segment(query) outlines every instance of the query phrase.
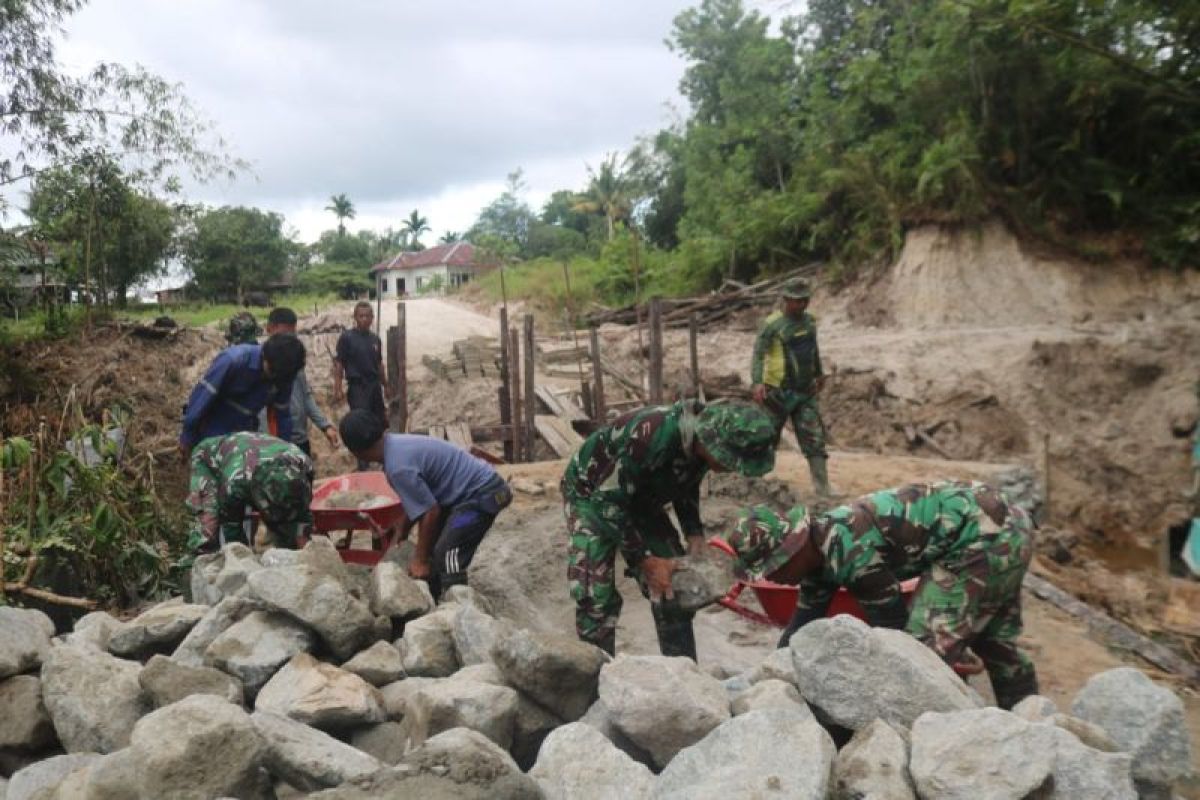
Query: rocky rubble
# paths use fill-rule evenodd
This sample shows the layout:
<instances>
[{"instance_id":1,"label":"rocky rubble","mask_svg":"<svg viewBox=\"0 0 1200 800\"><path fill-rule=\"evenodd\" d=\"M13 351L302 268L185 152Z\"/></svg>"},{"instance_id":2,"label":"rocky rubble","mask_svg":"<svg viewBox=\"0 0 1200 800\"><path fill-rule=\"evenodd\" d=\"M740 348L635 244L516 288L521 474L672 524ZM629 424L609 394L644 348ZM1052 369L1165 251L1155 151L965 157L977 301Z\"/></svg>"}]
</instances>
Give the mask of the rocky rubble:
<instances>
[{"instance_id":1,"label":"rocky rubble","mask_svg":"<svg viewBox=\"0 0 1200 800\"><path fill-rule=\"evenodd\" d=\"M324 543L314 543L301 553L269 551L260 558L237 545L198 561L192 582L196 604L175 600L151 608L127 622L92 613L61 637L41 612L0 608L0 794L3 800L90 798L257 798L310 796L335 800L372 797L505 798L1014 798L1128 800L1169 796L1194 767L1180 698L1132 668L1094 675L1065 713L1044 697L1027 698L1010 713L988 706L933 654L898 631L874 630L846 616L807 625L785 650L766 652L759 666L721 682L686 658L620 655L615 659L569 635L530 630L497 615L469 587L457 587L436 606L423 586L389 563L371 570L343 565Z\"/></svg>"}]
</instances>

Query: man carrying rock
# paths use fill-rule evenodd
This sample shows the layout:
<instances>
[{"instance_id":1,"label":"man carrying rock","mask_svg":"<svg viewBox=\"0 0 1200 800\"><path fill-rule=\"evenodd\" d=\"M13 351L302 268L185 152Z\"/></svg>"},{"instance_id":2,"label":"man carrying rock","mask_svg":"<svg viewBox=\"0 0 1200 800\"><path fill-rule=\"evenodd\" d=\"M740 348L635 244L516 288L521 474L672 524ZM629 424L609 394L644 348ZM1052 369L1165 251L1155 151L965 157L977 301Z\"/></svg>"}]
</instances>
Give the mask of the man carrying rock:
<instances>
[{"instance_id":1,"label":"man carrying rock","mask_svg":"<svg viewBox=\"0 0 1200 800\"><path fill-rule=\"evenodd\" d=\"M764 505L745 509L726 539L736 554L736 572L745 579L800 585L797 609L778 646L785 647L796 630L824 616L838 587L846 587L862 606L871 625L905 630L954 665L969 645L987 669L999 707L1007 709L1039 690L1034 665L1016 644L1021 631L1021 585L1033 552L1033 525L1026 511L1006 500L998 490L981 483L947 482L911 485L879 491L822 514L809 515L803 505L794 507L783 517ZM911 608L906 608L899 581L921 576Z\"/></svg>"},{"instance_id":2,"label":"man carrying rock","mask_svg":"<svg viewBox=\"0 0 1200 800\"><path fill-rule=\"evenodd\" d=\"M413 578L427 580L435 597L454 585L467 583L467 570L479 545L500 512L511 503L512 493L507 483L491 466L446 441L420 435L386 433L384 423L372 413L361 409L352 411L342 419L339 428L343 443L359 459L383 464L389 484L401 500L403 512L398 524L404 538L415 523L418 529L416 547L407 569Z\"/></svg>"},{"instance_id":3,"label":"man carrying rock","mask_svg":"<svg viewBox=\"0 0 1200 800\"><path fill-rule=\"evenodd\" d=\"M184 411L184 418L179 443L180 453L189 458L193 447L205 439L239 431L253 431L259 428L259 412L269 404L274 408L277 419L278 436L286 440L293 434L290 401L294 376L304 368L306 355L304 346L294 334L279 333L272 336L263 344L238 344L221 351L192 391Z\"/></svg>"},{"instance_id":4,"label":"man carrying rock","mask_svg":"<svg viewBox=\"0 0 1200 800\"><path fill-rule=\"evenodd\" d=\"M247 508L257 510L278 546L295 547L298 537L308 534L312 521L310 508L313 473L311 460L296 446L277 438L257 432L238 432L206 439L196 447L192 457L189 493L185 503L193 518L187 541L190 554L216 553L225 544L236 541L249 544L243 524Z\"/></svg>"},{"instance_id":5,"label":"man carrying rock","mask_svg":"<svg viewBox=\"0 0 1200 800\"><path fill-rule=\"evenodd\" d=\"M753 398L775 417L779 435L790 418L799 445L808 463L816 495L823 498L832 495L828 480L825 429L816 400L825 382L818 345L816 321L807 312L811 292L806 282L797 278L783 286L784 308L768 316L755 342L752 358L751 377Z\"/></svg>"},{"instance_id":6,"label":"man carrying rock","mask_svg":"<svg viewBox=\"0 0 1200 800\"><path fill-rule=\"evenodd\" d=\"M289 405L292 424L292 433L290 441L311 458L312 452L308 434L308 424L310 420L324 435L330 446L336 448L339 444L336 429L323 412L317 402L302 368L295 376ZM266 327L268 337L280 332L295 335L298 322L297 314L291 308L279 307L271 310ZM260 427L263 432L277 432L277 423L272 424L273 415L265 409L260 414Z\"/></svg>"},{"instance_id":7,"label":"man carrying rock","mask_svg":"<svg viewBox=\"0 0 1200 800\"><path fill-rule=\"evenodd\" d=\"M753 478L764 475L774 467L775 426L771 416L758 407L738 404L704 405L687 399L670 406L654 406L631 411L590 435L569 463L560 484L570 539L568 574L570 593L576 604L576 628L579 638L614 654L617 621L624 602L616 588L615 560L618 549L645 595L650 598L661 653L697 658L692 620L694 614L657 601L672 598L671 576L685 550L664 506L672 505L691 554L699 553L705 545L699 505L700 482L709 471L734 471Z\"/></svg>"},{"instance_id":8,"label":"man carrying rock","mask_svg":"<svg viewBox=\"0 0 1200 800\"><path fill-rule=\"evenodd\" d=\"M382 345L379 337L371 331L375 316L369 302L361 301L354 308L354 328L342 332L337 343L334 364L334 401L339 402L345 398L351 411L364 410L376 416L386 428L387 416L382 380L384 375L382 359ZM358 466L360 470L367 468L368 464L360 459ZM348 382L348 389L343 392L343 377Z\"/></svg>"}]
</instances>

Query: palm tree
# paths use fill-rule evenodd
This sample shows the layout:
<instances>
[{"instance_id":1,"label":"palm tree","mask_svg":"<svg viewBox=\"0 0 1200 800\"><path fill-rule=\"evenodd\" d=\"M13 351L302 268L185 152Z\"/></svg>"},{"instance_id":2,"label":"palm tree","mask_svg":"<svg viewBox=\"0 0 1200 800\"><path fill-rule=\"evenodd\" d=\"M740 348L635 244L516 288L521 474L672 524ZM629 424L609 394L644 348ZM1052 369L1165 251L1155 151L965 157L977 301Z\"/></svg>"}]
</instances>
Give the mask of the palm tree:
<instances>
[{"instance_id":1,"label":"palm tree","mask_svg":"<svg viewBox=\"0 0 1200 800\"><path fill-rule=\"evenodd\" d=\"M354 219L356 214L353 204L345 194L343 193L330 196L331 203L325 209L331 211L338 218L338 230L339 236L344 236L345 232L344 219Z\"/></svg>"},{"instance_id":2,"label":"palm tree","mask_svg":"<svg viewBox=\"0 0 1200 800\"><path fill-rule=\"evenodd\" d=\"M445 231L439 239L439 244L451 244L459 242L462 237L460 233L456 231Z\"/></svg>"},{"instance_id":3,"label":"palm tree","mask_svg":"<svg viewBox=\"0 0 1200 800\"><path fill-rule=\"evenodd\" d=\"M617 163L618 153L611 153L601 162L599 170L594 170L590 165L587 167L590 180L586 191L577 197L573 210L591 214L604 214L606 221L608 241L612 240L615 233L615 222L628 216L631 204L630 195L630 182L627 176L621 172Z\"/></svg>"},{"instance_id":4,"label":"palm tree","mask_svg":"<svg viewBox=\"0 0 1200 800\"><path fill-rule=\"evenodd\" d=\"M422 233L430 231L427 218L421 216L417 209L413 209L407 218L403 220L401 230L408 235L411 247L416 250L421 248L419 238Z\"/></svg>"}]
</instances>

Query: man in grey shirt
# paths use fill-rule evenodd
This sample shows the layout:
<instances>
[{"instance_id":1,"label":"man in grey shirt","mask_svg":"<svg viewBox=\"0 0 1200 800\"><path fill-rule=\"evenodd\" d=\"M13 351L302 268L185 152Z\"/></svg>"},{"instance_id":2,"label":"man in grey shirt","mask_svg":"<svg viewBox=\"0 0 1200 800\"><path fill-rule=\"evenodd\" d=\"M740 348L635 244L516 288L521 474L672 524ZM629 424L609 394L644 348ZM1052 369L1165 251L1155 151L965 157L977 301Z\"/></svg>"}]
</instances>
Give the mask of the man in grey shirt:
<instances>
[{"instance_id":1,"label":"man in grey shirt","mask_svg":"<svg viewBox=\"0 0 1200 800\"><path fill-rule=\"evenodd\" d=\"M427 580L435 598L450 586L467 583L467 569L478 546L500 512L512 502L511 491L504 479L488 464L446 441L420 435L386 433L382 420L368 411L359 408L348 413L340 422L341 440L357 458L382 463L389 483L402 502L403 514L398 524L403 539L414 524L418 527L417 546L407 569L412 577Z\"/></svg>"},{"instance_id":2,"label":"man in grey shirt","mask_svg":"<svg viewBox=\"0 0 1200 800\"><path fill-rule=\"evenodd\" d=\"M330 446L336 448L339 444L337 431L318 405L302 369L294 378L290 403L292 426L291 442L296 445L311 457L312 453L308 433L308 424L310 420L325 436ZM280 307L272 310L267 320L266 331L268 336L278 333L288 333L295 334L298 321L296 313L290 308ZM260 431L268 433L272 433L266 409L260 413Z\"/></svg>"}]
</instances>

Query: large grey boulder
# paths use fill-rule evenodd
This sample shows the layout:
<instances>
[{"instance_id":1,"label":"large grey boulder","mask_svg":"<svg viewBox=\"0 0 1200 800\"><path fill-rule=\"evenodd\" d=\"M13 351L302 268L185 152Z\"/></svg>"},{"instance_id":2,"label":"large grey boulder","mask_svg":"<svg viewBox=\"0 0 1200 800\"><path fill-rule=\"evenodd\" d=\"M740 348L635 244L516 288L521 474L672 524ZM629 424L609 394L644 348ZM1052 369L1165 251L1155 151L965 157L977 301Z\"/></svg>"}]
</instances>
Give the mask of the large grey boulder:
<instances>
[{"instance_id":1,"label":"large grey boulder","mask_svg":"<svg viewBox=\"0 0 1200 800\"><path fill-rule=\"evenodd\" d=\"M511 685L525 693L564 721L575 721L584 715L598 696L599 677L608 657L601 649L572 637L514 628L498 639L492 650L492 659Z\"/></svg>"},{"instance_id":2,"label":"large grey boulder","mask_svg":"<svg viewBox=\"0 0 1200 800\"><path fill-rule=\"evenodd\" d=\"M697 742L730 717L730 703L721 683L700 670L694 662L684 657L644 656L620 656L600 669L599 693L615 725L638 746L648 751L658 767L665 767L680 750Z\"/></svg>"},{"instance_id":3,"label":"large grey boulder","mask_svg":"<svg viewBox=\"0 0 1200 800\"><path fill-rule=\"evenodd\" d=\"M733 560L725 557L705 555L690 555L675 559L676 568L670 577L674 596L673 602L684 610L698 610L718 601L725 596L736 580L733 570Z\"/></svg>"},{"instance_id":4,"label":"large grey boulder","mask_svg":"<svg viewBox=\"0 0 1200 800\"><path fill-rule=\"evenodd\" d=\"M391 720L358 729L351 736L351 746L372 756L387 765L394 765L400 762L406 751L407 736L403 724Z\"/></svg>"},{"instance_id":5,"label":"large grey boulder","mask_svg":"<svg viewBox=\"0 0 1200 800\"><path fill-rule=\"evenodd\" d=\"M1076 696L1071 708L1072 715L1102 727L1117 745L1133 756L1133 777L1140 790L1148 794L1162 793L1192 770L1192 746L1185 720L1183 703L1172 691L1156 684L1136 668L1123 667L1106 671L1090 678Z\"/></svg>"},{"instance_id":6,"label":"large grey boulder","mask_svg":"<svg viewBox=\"0 0 1200 800\"><path fill-rule=\"evenodd\" d=\"M776 648L762 662L748 672L747 677L749 683L754 684L767 680L780 680L797 687L797 678L790 648Z\"/></svg>"},{"instance_id":7,"label":"large grey boulder","mask_svg":"<svg viewBox=\"0 0 1200 800\"><path fill-rule=\"evenodd\" d=\"M475 731L459 728L439 734L411 753L397 766L310 796L314 800L376 800L380 798L419 798L423 800L538 800L544 796L536 781L522 773L510 756L491 740Z\"/></svg>"},{"instance_id":8,"label":"large grey boulder","mask_svg":"<svg viewBox=\"0 0 1200 800\"><path fill-rule=\"evenodd\" d=\"M385 711L389 720L399 721L406 716L412 695L419 689L427 685L443 680L439 678L410 677L385 685L381 690Z\"/></svg>"},{"instance_id":9,"label":"large grey boulder","mask_svg":"<svg viewBox=\"0 0 1200 800\"><path fill-rule=\"evenodd\" d=\"M652 756L643 748L636 744L617 727L613 720L610 712L602 699L597 699L587 713L578 721L593 728L600 733L622 752L635 761L651 768L655 766Z\"/></svg>"},{"instance_id":10,"label":"large grey boulder","mask_svg":"<svg viewBox=\"0 0 1200 800\"><path fill-rule=\"evenodd\" d=\"M408 700L404 722L410 746L419 746L435 735L454 728L467 728L481 733L506 750L512 746L515 721L518 707L518 694L511 688L465 680L449 679L431 682L417 689Z\"/></svg>"},{"instance_id":11,"label":"large grey boulder","mask_svg":"<svg viewBox=\"0 0 1200 800\"><path fill-rule=\"evenodd\" d=\"M256 710L276 713L323 730L341 730L384 721L386 717L382 696L378 690L358 676L334 666L320 662L306 652L293 657L260 691L255 702Z\"/></svg>"},{"instance_id":12,"label":"large grey boulder","mask_svg":"<svg viewBox=\"0 0 1200 800\"><path fill-rule=\"evenodd\" d=\"M916 796L908 770L909 759L908 746L903 737L887 722L878 719L859 729L837 755L834 764L831 800L915 800Z\"/></svg>"},{"instance_id":13,"label":"large grey boulder","mask_svg":"<svg viewBox=\"0 0 1200 800\"><path fill-rule=\"evenodd\" d=\"M270 547L259 556L259 562L263 568L269 568L283 566L293 566L300 563L300 551L288 548L278 547Z\"/></svg>"},{"instance_id":14,"label":"large grey boulder","mask_svg":"<svg viewBox=\"0 0 1200 800\"><path fill-rule=\"evenodd\" d=\"M30 800L39 792L56 786L70 774L87 766L101 758L100 754L90 753L78 753L56 756L36 762L19 770L13 774L7 788L7 794L0 793L4 800Z\"/></svg>"},{"instance_id":15,"label":"large grey boulder","mask_svg":"<svg viewBox=\"0 0 1200 800\"><path fill-rule=\"evenodd\" d=\"M219 797L255 798L265 796L270 784L264 785L263 765L266 753L266 745L247 713L241 708L211 695L193 695L167 707L154 711L139 722L133 731L130 754L137 765L140 796L203 800Z\"/></svg>"},{"instance_id":16,"label":"large grey boulder","mask_svg":"<svg viewBox=\"0 0 1200 800\"><path fill-rule=\"evenodd\" d=\"M947 712L967 710L982 707L982 701L933 651L902 631L871 628L851 615L841 615L833 618L818 620L803 627L792 637L790 646L800 694L834 723L855 731L879 717L905 730L923 713L928 711Z\"/></svg>"},{"instance_id":17,"label":"large grey boulder","mask_svg":"<svg viewBox=\"0 0 1200 800\"><path fill-rule=\"evenodd\" d=\"M464 666L489 663L492 658L491 652L496 642L505 632L506 626L473 604L465 604L460 606L454 618L452 633L459 662Z\"/></svg>"},{"instance_id":18,"label":"large grey boulder","mask_svg":"<svg viewBox=\"0 0 1200 800\"><path fill-rule=\"evenodd\" d=\"M138 675L139 683L150 702L155 708L169 705L194 694L211 694L239 706L243 703L243 688L240 680L218 669L207 667L195 667L179 663L163 655L154 655L143 668Z\"/></svg>"},{"instance_id":19,"label":"large grey boulder","mask_svg":"<svg viewBox=\"0 0 1200 800\"><path fill-rule=\"evenodd\" d=\"M259 691L283 665L296 655L311 650L315 644L315 638L308 629L287 616L275 612L255 611L232 625L212 641L205 650L204 662L238 678L251 696Z\"/></svg>"},{"instance_id":20,"label":"large grey boulder","mask_svg":"<svg viewBox=\"0 0 1200 800\"><path fill-rule=\"evenodd\" d=\"M111 655L68 645L58 645L51 648L44 658L41 673L43 702L52 720L59 739L68 753L85 752L108 753L127 746L135 724L147 710L138 678L141 668L139 663L119 659Z\"/></svg>"},{"instance_id":21,"label":"large grey boulder","mask_svg":"<svg viewBox=\"0 0 1200 800\"><path fill-rule=\"evenodd\" d=\"M266 765L271 774L286 781L290 786L303 791L315 791L336 786L348 780L365 776L385 767L381 761L312 727L280 715L268 712L257 711L250 717L266 744Z\"/></svg>"},{"instance_id":22,"label":"large grey boulder","mask_svg":"<svg viewBox=\"0 0 1200 800\"><path fill-rule=\"evenodd\" d=\"M54 743L56 739L55 729L43 702L41 680L33 675L17 675L0 681L0 750L36 751Z\"/></svg>"},{"instance_id":23,"label":"large grey boulder","mask_svg":"<svg viewBox=\"0 0 1200 800\"><path fill-rule=\"evenodd\" d=\"M378 641L343 664L342 669L357 675L373 685L379 687L396 681L405 677L402 655L393 645L385 641Z\"/></svg>"},{"instance_id":24,"label":"large grey boulder","mask_svg":"<svg viewBox=\"0 0 1200 800\"><path fill-rule=\"evenodd\" d=\"M191 630L171 655L174 660L192 666L206 666L206 652L208 647L223 633L239 621L256 611L264 610L263 606L257 602L241 596L231 596L223 599L209 610Z\"/></svg>"},{"instance_id":25,"label":"large grey boulder","mask_svg":"<svg viewBox=\"0 0 1200 800\"><path fill-rule=\"evenodd\" d=\"M61 637L62 642L76 646L108 652L108 643L113 633L120 629L123 623L105 611L95 611L87 614L76 621L71 632Z\"/></svg>"},{"instance_id":26,"label":"large grey boulder","mask_svg":"<svg viewBox=\"0 0 1200 800\"><path fill-rule=\"evenodd\" d=\"M1056 747L1053 771L1053 788L1047 800L1136 800L1138 796L1132 777L1132 759L1128 753L1103 752L1087 746L1065 729L1054 726L1053 731Z\"/></svg>"},{"instance_id":27,"label":"large grey boulder","mask_svg":"<svg viewBox=\"0 0 1200 800\"><path fill-rule=\"evenodd\" d=\"M1054 768L1056 748L1053 726L1031 722L995 707L948 713L927 712L918 718L911 731L910 772L919 795L925 800L1018 800L1046 785Z\"/></svg>"},{"instance_id":28,"label":"large grey boulder","mask_svg":"<svg viewBox=\"0 0 1200 800\"><path fill-rule=\"evenodd\" d=\"M696 743L680 751L663 770L654 789L654 798L686 800L723 800L734 797L785 797L800 800L825 800L829 785L830 773L836 750L827 732L813 719L792 708L753 711L725 722Z\"/></svg>"},{"instance_id":29,"label":"large grey boulder","mask_svg":"<svg viewBox=\"0 0 1200 800\"><path fill-rule=\"evenodd\" d=\"M245 593L248 575L262 567L252 550L243 543L232 543L224 546L219 553L198 556L193 564L190 579L191 600L195 603L213 606L226 597Z\"/></svg>"},{"instance_id":30,"label":"large grey boulder","mask_svg":"<svg viewBox=\"0 0 1200 800\"><path fill-rule=\"evenodd\" d=\"M1040 722L1048 719L1059 712L1056 704L1050 698L1040 695L1029 695L1012 707L1011 712L1031 722Z\"/></svg>"},{"instance_id":31,"label":"large grey boulder","mask_svg":"<svg viewBox=\"0 0 1200 800\"><path fill-rule=\"evenodd\" d=\"M382 560L372 569L368 594L370 607L373 613L399 621L405 621L418 617L431 611L435 604L426 582L413 579L408 575L405 567L392 561Z\"/></svg>"},{"instance_id":32,"label":"large grey boulder","mask_svg":"<svg viewBox=\"0 0 1200 800\"><path fill-rule=\"evenodd\" d=\"M541 786L548 800L570 800L583 797L599 800L648 800L654 785L654 774L644 765L635 761L618 749L602 734L581 721L561 726L547 736L529 773Z\"/></svg>"},{"instance_id":33,"label":"large grey boulder","mask_svg":"<svg viewBox=\"0 0 1200 800\"><path fill-rule=\"evenodd\" d=\"M284 613L302 623L317 633L337 658L345 661L374 639L376 621L366 603L353 595L341 581L331 574L304 562L292 567L264 568L248 575L249 595L273 609Z\"/></svg>"},{"instance_id":34,"label":"large grey boulder","mask_svg":"<svg viewBox=\"0 0 1200 800\"><path fill-rule=\"evenodd\" d=\"M794 708L804 716L811 717L812 713L793 685L776 679L769 679L757 683L733 697L731 707L732 714L736 716L756 710L768 710L776 708Z\"/></svg>"},{"instance_id":35,"label":"large grey boulder","mask_svg":"<svg viewBox=\"0 0 1200 800\"><path fill-rule=\"evenodd\" d=\"M132 749L127 747L110 754L98 756L83 766L73 770L55 786L35 793L32 800L122 800L146 797L142 791L139 775L140 768Z\"/></svg>"},{"instance_id":36,"label":"large grey boulder","mask_svg":"<svg viewBox=\"0 0 1200 800\"><path fill-rule=\"evenodd\" d=\"M209 606L184 603L181 599L172 599L154 606L112 632L108 644L109 652L121 657L137 658L149 652L173 650L209 611Z\"/></svg>"},{"instance_id":37,"label":"large grey boulder","mask_svg":"<svg viewBox=\"0 0 1200 800\"><path fill-rule=\"evenodd\" d=\"M41 665L43 656L50 647L50 640L55 631L53 622L43 612L6 606L0 606L0 679L37 669Z\"/></svg>"},{"instance_id":38,"label":"large grey boulder","mask_svg":"<svg viewBox=\"0 0 1200 800\"><path fill-rule=\"evenodd\" d=\"M403 656L403 665L406 675L420 677L446 677L454 673L460 666L454 641L453 630L454 616L458 607L451 609L444 608L406 623L403 636L395 645Z\"/></svg>"}]
</instances>

